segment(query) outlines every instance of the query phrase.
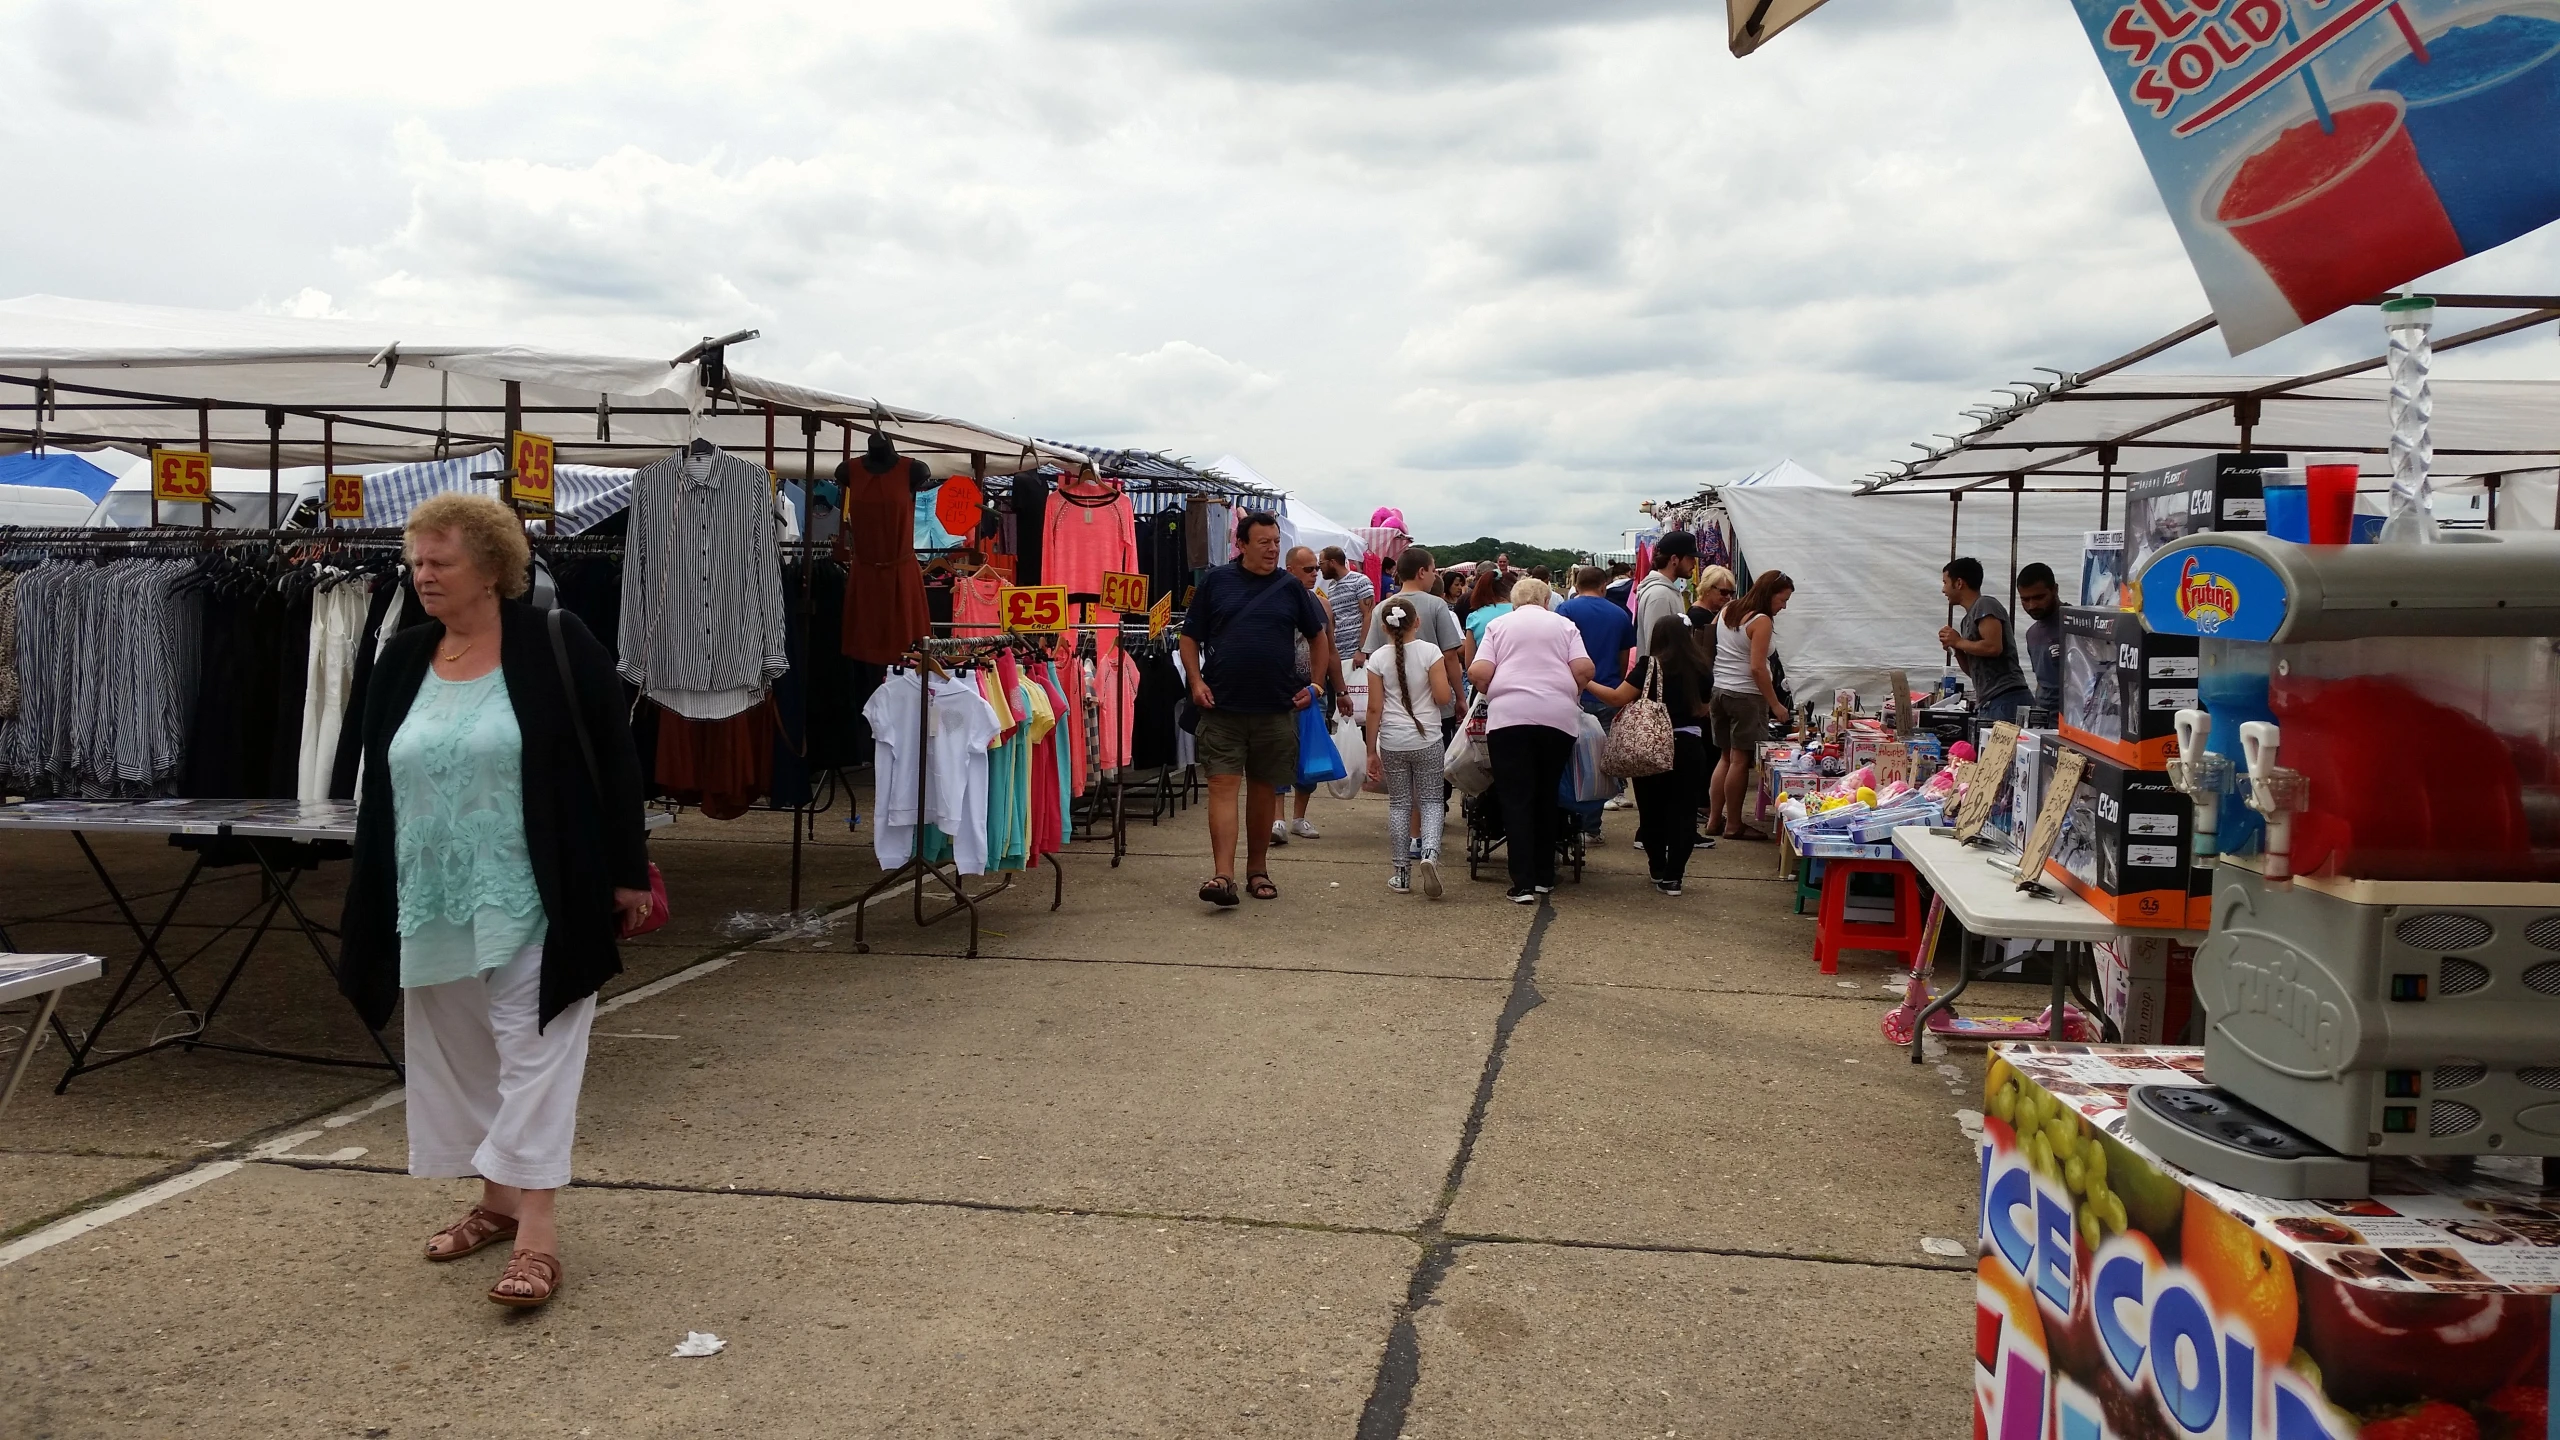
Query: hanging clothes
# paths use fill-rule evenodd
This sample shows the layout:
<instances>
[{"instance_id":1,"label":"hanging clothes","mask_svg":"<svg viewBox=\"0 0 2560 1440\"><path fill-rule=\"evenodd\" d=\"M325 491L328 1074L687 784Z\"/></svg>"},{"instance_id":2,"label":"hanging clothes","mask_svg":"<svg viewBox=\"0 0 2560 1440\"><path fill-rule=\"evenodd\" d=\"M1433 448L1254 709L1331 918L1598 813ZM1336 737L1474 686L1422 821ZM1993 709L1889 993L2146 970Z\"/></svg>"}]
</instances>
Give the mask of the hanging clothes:
<instances>
[{"instance_id":1,"label":"hanging clothes","mask_svg":"<svg viewBox=\"0 0 2560 1440\"><path fill-rule=\"evenodd\" d=\"M1010 499L1016 523L1013 552L1016 557L1016 583L1025 586L1047 583L1043 580L1045 561L1045 527L1051 487L1047 472L1035 469L1013 476Z\"/></svg>"},{"instance_id":2,"label":"hanging clothes","mask_svg":"<svg viewBox=\"0 0 2560 1440\"><path fill-rule=\"evenodd\" d=\"M1099 597L1103 573L1139 573L1134 517L1129 498L1119 483L1087 475L1062 479L1049 505L1043 547L1043 584L1066 587L1070 600L1089 600Z\"/></svg>"},{"instance_id":3,"label":"hanging clothes","mask_svg":"<svg viewBox=\"0 0 2560 1440\"><path fill-rule=\"evenodd\" d=\"M305 700L300 733L296 796L305 802L330 799L336 759L351 694L358 647L370 609L372 586L368 577L337 575L325 580L313 597L307 652Z\"/></svg>"},{"instance_id":4,"label":"hanging clothes","mask_svg":"<svg viewBox=\"0 0 2560 1440\"><path fill-rule=\"evenodd\" d=\"M953 585L953 636L958 637L987 637L1001 633L1000 595L1005 586L1002 576L991 570L982 571L958 578Z\"/></svg>"},{"instance_id":5,"label":"hanging clothes","mask_svg":"<svg viewBox=\"0 0 2560 1440\"><path fill-rule=\"evenodd\" d=\"M1175 765L1175 737L1179 732L1175 710L1184 690L1180 674L1171 656L1159 650L1139 661L1139 682L1130 707L1129 750L1128 765L1145 770Z\"/></svg>"},{"instance_id":6,"label":"hanging clothes","mask_svg":"<svg viewBox=\"0 0 2560 1440\"><path fill-rule=\"evenodd\" d=\"M1188 543L1188 512L1186 507L1169 507L1139 519L1139 546L1144 573L1149 577L1149 597L1151 601L1171 594L1177 606L1193 582Z\"/></svg>"},{"instance_id":7,"label":"hanging clothes","mask_svg":"<svg viewBox=\"0 0 2560 1440\"><path fill-rule=\"evenodd\" d=\"M864 708L875 739L874 843L881 869L894 870L916 855L918 826L932 825L951 837L956 867L961 874L983 874L987 865L988 751L1002 733L997 715L971 676L934 676L928 711L923 678L915 671L894 668Z\"/></svg>"},{"instance_id":8,"label":"hanging clothes","mask_svg":"<svg viewBox=\"0 0 2560 1440\"><path fill-rule=\"evenodd\" d=\"M743 713L711 721L697 721L668 711L658 716L655 756L655 784L680 803L698 806L706 819L736 819L771 791L774 717L769 697Z\"/></svg>"},{"instance_id":9,"label":"hanging clothes","mask_svg":"<svg viewBox=\"0 0 2560 1440\"><path fill-rule=\"evenodd\" d=\"M776 501L764 469L708 445L682 449L639 471L633 478L617 648L621 675L675 714L698 720L726 719L750 708L789 666L777 551Z\"/></svg>"},{"instance_id":10,"label":"hanging clothes","mask_svg":"<svg viewBox=\"0 0 2560 1440\"><path fill-rule=\"evenodd\" d=\"M848 567L842 623L842 651L856 660L885 665L895 662L914 641L930 633L931 620L914 551L917 494L932 487L931 471L919 461L899 459L875 437L872 450L861 459L836 467L844 491L839 556Z\"/></svg>"},{"instance_id":11,"label":"hanging clothes","mask_svg":"<svg viewBox=\"0 0 2560 1440\"><path fill-rule=\"evenodd\" d=\"M180 775L199 683L204 571L187 559L135 559L100 565L84 559L51 559L17 574L12 592L18 610L13 658L20 700L15 716L0 719L0 788L35 797L117 798L167 795Z\"/></svg>"}]
</instances>

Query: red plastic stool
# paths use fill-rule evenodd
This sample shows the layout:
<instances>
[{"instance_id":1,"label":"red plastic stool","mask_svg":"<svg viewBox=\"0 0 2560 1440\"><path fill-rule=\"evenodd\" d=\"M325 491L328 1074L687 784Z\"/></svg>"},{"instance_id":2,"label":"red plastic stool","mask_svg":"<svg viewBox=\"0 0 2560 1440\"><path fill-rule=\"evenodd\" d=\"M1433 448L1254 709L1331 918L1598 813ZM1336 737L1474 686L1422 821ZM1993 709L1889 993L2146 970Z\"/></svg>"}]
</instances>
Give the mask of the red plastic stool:
<instances>
[{"instance_id":1,"label":"red plastic stool","mask_svg":"<svg viewBox=\"0 0 2560 1440\"><path fill-rule=\"evenodd\" d=\"M1826 860L1817 930L1816 957L1822 974L1837 973L1840 952L1845 949L1876 949L1900 953L1907 967L1920 943L1925 919L1917 872L1907 861L1837 858ZM1845 913L1852 875L1885 873L1894 877L1894 924L1849 922Z\"/></svg>"}]
</instances>

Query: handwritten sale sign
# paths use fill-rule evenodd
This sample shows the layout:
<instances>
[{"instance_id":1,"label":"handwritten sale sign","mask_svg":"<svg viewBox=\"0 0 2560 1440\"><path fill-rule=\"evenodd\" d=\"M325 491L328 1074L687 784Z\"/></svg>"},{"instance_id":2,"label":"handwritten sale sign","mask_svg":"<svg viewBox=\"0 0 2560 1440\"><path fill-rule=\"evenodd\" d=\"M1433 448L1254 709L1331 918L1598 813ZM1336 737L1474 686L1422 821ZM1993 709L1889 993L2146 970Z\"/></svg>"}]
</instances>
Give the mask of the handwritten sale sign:
<instances>
[{"instance_id":1,"label":"handwritten sale sign","mask_svg":"<svg viewBox=\"0 0 2560 1440\"><path fill-rule=\"evenodd\" d=\"M2234 354L2539 227L2560 214L2560 8L2527 0L2073 0Z\"/></svg>"}]
</instances>

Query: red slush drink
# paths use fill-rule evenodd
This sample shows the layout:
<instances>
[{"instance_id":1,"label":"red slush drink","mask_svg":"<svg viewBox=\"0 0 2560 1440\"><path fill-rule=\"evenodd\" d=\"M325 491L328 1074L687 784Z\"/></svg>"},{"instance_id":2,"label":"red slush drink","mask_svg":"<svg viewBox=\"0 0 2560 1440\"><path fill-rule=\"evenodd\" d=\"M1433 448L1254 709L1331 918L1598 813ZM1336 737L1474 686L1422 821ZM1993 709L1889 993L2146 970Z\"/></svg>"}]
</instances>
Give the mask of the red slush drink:
<instances>
[{"instance_id":1,"label":"red slush drink","mask_svg":"<svg viewBox=\"0 0 2560 1440\"><path fill-rule=\"evenodd\" d=\"M2351 539L2353 511L2360 466L2354 463L2313 465L2306 467L2308 494L2310 544L2348 544Z\"/></svg>"},{"instance_id":2,"label":"red slush drink","mask_svg":"<svg viewBox=\"0 0 2560 1440\"><path fill-rule=\"evenodd\" d=\"M2462 258L2465 252L2406 131L2401 100L2395 95L2371 94L2337 108L2331 133L2312 118L2285 129L2274 140L2239 162L2207 197L2209 212L2261 265L2305 324Z\"/></svg>"}]
</instances>

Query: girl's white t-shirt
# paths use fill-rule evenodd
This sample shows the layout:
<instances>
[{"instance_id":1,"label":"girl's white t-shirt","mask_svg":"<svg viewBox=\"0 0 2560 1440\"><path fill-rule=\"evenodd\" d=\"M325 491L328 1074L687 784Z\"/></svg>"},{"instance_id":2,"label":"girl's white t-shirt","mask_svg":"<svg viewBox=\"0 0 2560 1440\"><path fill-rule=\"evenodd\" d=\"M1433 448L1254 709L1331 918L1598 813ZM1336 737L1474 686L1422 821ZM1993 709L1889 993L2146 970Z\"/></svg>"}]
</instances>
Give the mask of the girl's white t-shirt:
<instances>
[{"instance_id":1,"label":"girl's white t-shirt","mask_svg":"<svg viewBox=\"0 0 2560 1440\"><path fill-rule=\"evenodd\" d=\"M1429 641L1414 638L1403 646L1405 676L1412 699L1413 716L1407 715L1394 672L1396 650L1391 640L1371 653L1364 667L1383 691L1384 700L1378 743L1381 751L1405 751L1441 745L1438 728L1441 717L1430 687L1430 671L1441 662L1445 651ZM1431 727L1428 732L1416 723L1416 716Z\"/></svg>"}]
</instances>

